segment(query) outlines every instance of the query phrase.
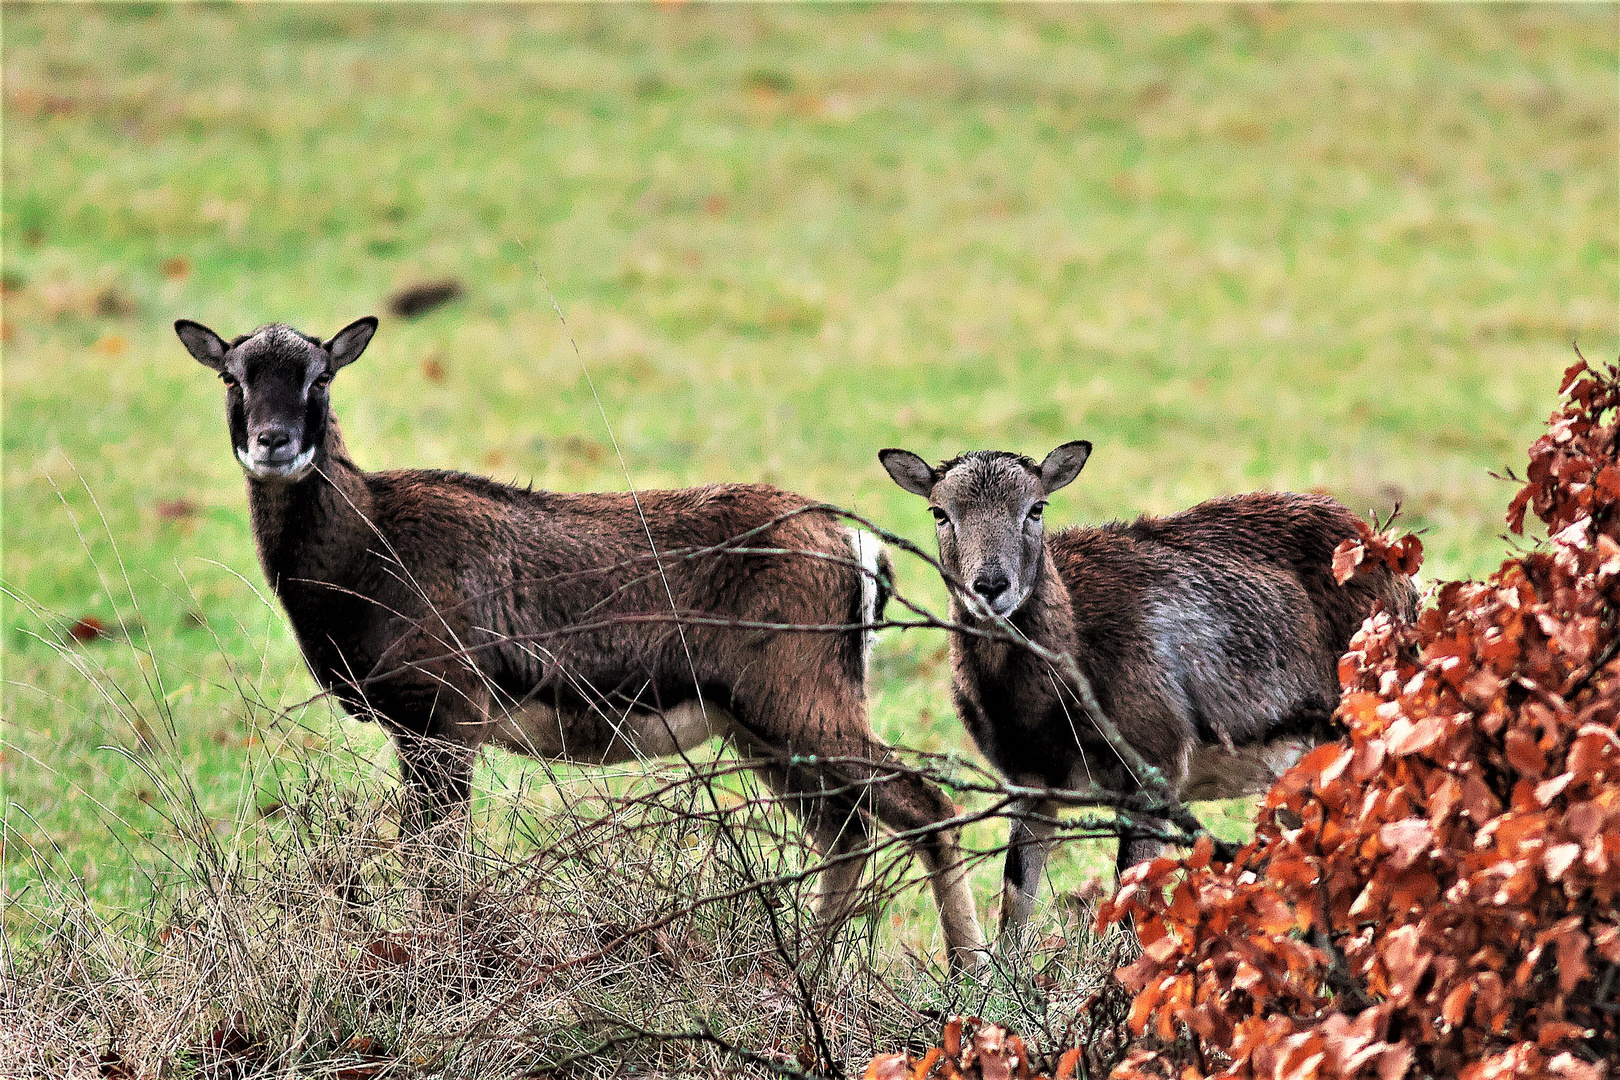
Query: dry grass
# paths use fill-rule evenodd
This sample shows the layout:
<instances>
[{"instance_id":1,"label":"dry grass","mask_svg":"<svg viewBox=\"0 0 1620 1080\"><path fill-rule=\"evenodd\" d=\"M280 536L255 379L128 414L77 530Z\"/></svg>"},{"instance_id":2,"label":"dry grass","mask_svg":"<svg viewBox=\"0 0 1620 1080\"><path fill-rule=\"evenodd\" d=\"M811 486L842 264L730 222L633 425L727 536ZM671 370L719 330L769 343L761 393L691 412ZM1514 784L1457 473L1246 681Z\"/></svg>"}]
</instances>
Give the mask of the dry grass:
<instances>
[{"instance_id":1,"label":"dry grass","mask_svg":"<svg viewBox=\"0 0 1620 1080\"><path fill-rule=\"evenodd\" d=\"M985 1012L1055 1046L1085 1030L1090 999L1123 943L1092 938L1086 909L1069 911L1065 928L1015 963L1002 956L978 978L948 982L926 956L877 957L859 919L827 950L806 919L814 857L795 842L782 810L767 799L727 797L733 778L681 768L650 773L643 791L580 799L564 811L512 808L464 848L398 839L392 789L309 779L258 826L223 841L203 818L173 821L185 844L183 869L157 887L148 913L108 920L87 897L65 889L29 909L36 922L29 946L9 956L0 1016L0 1076L455 1076L777 1073L831 1075L882 1048L928 1043L949 1012ZM873 901L909 884L893 853L879 867Z\"/></svg>"}]
</instances>

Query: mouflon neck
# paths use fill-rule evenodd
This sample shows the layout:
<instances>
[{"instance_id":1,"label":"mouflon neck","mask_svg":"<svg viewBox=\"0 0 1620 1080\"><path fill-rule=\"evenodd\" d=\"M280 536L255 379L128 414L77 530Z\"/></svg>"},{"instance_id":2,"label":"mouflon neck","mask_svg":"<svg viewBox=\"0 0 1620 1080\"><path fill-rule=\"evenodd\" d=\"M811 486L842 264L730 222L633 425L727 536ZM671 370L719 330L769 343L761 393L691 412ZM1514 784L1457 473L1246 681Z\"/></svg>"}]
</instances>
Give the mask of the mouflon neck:
<instances>
[{"instance_id":1,"label":"mouflon neck","mask_svg":"<svg viewBox=\"0 0 1620 1080\"><path fill-rule=\"evenodd\" d=\"M372 497L362 472L349 457L335 417L328 415L325 437L304 477L291 481L246 479L253 532L261 564L272 588L285 599L287 590L300 580L340 583L355 571L375 535L371 525Z\"/></svg>"}]
</instances>

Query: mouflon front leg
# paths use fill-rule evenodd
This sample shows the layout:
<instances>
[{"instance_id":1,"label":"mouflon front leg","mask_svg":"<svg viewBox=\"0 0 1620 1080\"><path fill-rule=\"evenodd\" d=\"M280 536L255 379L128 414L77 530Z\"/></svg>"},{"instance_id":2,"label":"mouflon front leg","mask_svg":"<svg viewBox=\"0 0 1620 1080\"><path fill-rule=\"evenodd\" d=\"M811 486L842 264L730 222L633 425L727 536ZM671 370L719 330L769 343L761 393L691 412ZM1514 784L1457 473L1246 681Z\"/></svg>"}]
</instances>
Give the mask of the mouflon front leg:
<instances>
[{"instance_id":1,"label":"mouflon front leg","mask_svg":"<svg viewBox=\"0 0 1620 1080\"><path fill-rule=\"evenodd\" d=\"M468 692L445 684L422 692L392 695L385 710L378 710L396 748L404 790L401 817L401 836L420 836L458 817L463 828L470 794L471 772L480 733L487 729L487 692L479 688Z\"/></svg>"},{"instance_id":2,"label":"mouflon front leg","mask_svg":"<svg viewBox=\"0 0 1620 1080\"><path fill-rule=\"evenodd\" d=\"M1000 932L1003 939L1019 933L1028 922L1033 912L1057 823L1058 805L1050 800L1023 799L1011 808L1011 822L1005 862Z\"/></svg>"}]
</instances>

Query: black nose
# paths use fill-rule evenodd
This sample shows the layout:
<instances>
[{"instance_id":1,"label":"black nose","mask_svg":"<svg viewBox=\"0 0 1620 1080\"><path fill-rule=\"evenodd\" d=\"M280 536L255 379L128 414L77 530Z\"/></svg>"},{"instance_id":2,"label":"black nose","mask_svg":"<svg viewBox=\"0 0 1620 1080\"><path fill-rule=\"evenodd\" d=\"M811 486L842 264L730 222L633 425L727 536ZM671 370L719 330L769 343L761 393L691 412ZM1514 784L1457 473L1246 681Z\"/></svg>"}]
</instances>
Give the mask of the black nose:
<instances>
[{"instance_id":1,"label":"black nose","mask_svg":"<svg viewBox=\"0 0 1620 1080\"><path fill-rule=\"evenodd\" d=\"M974 592L986 602L992 602L1007 590L1010 584L1008 578L1001 572L997 572L981 574L972 582Z\"/></svg>"},{"instance_id":2,"label":"black nose","mask_svg":"<svg viewBox=\"0 0 1620 1080\"><path fill-rule=\"evenodd\" d=\"M256 441L261 448L270 451L276 451L288 445L291 441L291 436L289 432L279 429L269 429L256 434Z\"/></svg>"}]
</instances>

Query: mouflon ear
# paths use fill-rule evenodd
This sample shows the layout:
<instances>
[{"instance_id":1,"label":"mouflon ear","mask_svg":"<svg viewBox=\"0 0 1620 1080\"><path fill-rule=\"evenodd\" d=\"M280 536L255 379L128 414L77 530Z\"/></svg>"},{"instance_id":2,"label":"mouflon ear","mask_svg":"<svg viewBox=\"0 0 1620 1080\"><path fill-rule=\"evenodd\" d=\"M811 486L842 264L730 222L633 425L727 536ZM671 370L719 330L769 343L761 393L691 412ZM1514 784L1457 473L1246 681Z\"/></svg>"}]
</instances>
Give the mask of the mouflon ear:
<instances>
[{"instance_id":1,"label":"mouflon ear","mask_svg":"<svg viewBox=\"0 0 1620 1080\"><path fill-rule=\"evenodd\" d=\"M223 370L225 356L229 350L228 344L216 333L207 327L194 321L182 319L175 322L174 327L177 334L192 356L201 363L217 372Z\"/></svg>"},{"instance_id":2,"label":"mouflon ear","mask_svg":"<svg viewBox=\"0 0 1620 1080\"><path fill-rule=\"evenodd\" d=\"M1050 452L1040 465L1040 476L1045 493L1050 494L1066 486L1074 480L1085 464L1092 449L1090 441L1078 440L1061 445Z\"/></svg>"},{"instance_id":3,"label":"mouflon ear","mask_svg":"<svg viewBox=\"0 0 1620 1080\"><path fill-rule=\"evenodd\" d=\"M369 343L378 326L377 317L369 316L357 320L342 329L323 346L331 358L331 370L335 371L358 359Z\"/></svg>"},{"instance_id":4,"label":"mouflon ear","mask_svg":"<svg viewBox=\"0 0 1620 1080\"><path fill-rule=\"evenodd\" d=\"M933 468L919 456L907 450L895 448L879 450L878 459L896 484L908 492L927 497L938 479Z\"/></svg>"}]
</instances>

